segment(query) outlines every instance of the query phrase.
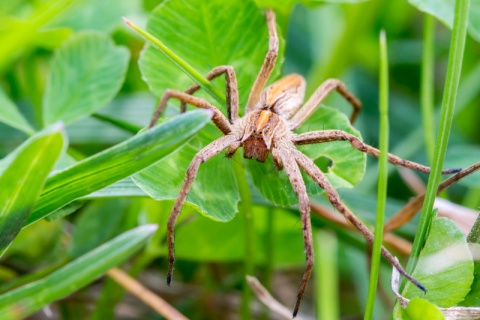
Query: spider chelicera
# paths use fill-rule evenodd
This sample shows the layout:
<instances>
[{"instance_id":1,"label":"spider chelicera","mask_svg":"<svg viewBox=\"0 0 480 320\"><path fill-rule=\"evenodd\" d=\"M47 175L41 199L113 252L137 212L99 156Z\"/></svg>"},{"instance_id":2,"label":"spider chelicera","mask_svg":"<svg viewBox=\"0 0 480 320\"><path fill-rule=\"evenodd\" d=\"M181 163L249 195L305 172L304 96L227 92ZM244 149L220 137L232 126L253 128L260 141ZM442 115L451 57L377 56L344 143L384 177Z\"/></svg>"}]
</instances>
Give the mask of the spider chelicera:
<instances>
[{"instance_id":1,"label":"spider chelicera","mask_svg":"<svg viewBox=\"0 0 480 320\"><path fill-rule=\"evenodd\" d=\"M336 79L330 79L321 84L304 105L306 83L303 77L297 74L289 75L264 88L274 68L278 53L278 38L276 30L275 14L272 9L267 9L266 14L269 36L269 48L263 64L250 92L244 115L240 119L238 113L238 91L235 70L230 66L219 66L211 70L205 77L210 80L225 74L228 112L228 119L219 110L204 99L192 95L200 88L196 83L184 92L173 90L166 91L150 123L150 127L154 126L170 98L175 98L181 101L181 110L184 111L187 104L213 112L212 121L224 135L210 143L196 154L189 166L182 186L169 217L167 229L169 264L167 279L168 286L172 280L174 261L174 226L201 164L225 150L227 156L232 156L238 148L243 147L244 157L262 162L271 154L278 170L285 170L299 200L306 259L306 266L301 282L293 312L293 318L297 315L299 307L312 272L313 262L312 228L311 224L309 199L300 170L302 170L324 189L331 204L339 211L361 232L368 242L373 243L374 235L368 228L341 200L337 192L320 169L315 165L313 161L297 149L297 145L312 144L336 141L348 141L357 150L378 157L379 150L364 143L352 134L339 130L321 130L297 134L293 132L307 120L329 93L336 90L354 107L350 120L352 124L361 110L361 102L348 91L343 83ZM403 275L422 290L427 291L421 284L408 274L388 250L382 246L381 252L383 256ZM430 168L389 154L388 159L390 163L406 167L426 173L430 173ZM458 170L443 170L444 174L458 172Z\"/></svg>"}]
</instances>

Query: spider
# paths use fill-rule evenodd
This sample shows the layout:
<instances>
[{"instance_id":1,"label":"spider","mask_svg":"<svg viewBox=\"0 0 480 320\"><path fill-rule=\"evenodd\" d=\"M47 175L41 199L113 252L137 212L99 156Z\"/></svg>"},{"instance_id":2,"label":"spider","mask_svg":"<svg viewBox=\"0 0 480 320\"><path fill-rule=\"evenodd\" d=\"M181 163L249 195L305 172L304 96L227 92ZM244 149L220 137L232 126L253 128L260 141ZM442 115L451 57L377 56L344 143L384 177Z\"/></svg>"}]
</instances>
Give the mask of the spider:
<instances>
[{"instance_id":1,"label":"spider","mask_svg":"<svg viewBox=\"0 0 480 320\"><path fill-rule=\"evenodd\" d=\"M309 199L300 169L308 175L323 189L332 205L346 217L363 235L369 243L373 243L374 235L368 228L341 200L337 192L314 162L296 148L297 145L312 144L334 141L347 141L356 149L375 157L379 157L379 150L364 143L352 134L339 130L321 130L297 134L293 133L303 122L307 120L329 93L336 91L354 107L349 122L354 123L362 107L360 101L348 91L343 83L336 79L330 79L321 84L306 103L302 105L305 95L306 83L303 77L297 74L289 75L264 88L276 63L279 42L276 30L275 13L270 9L266 9L266 17L269 35L269 48L263 64L251 89L243 118L239 118L238 88L235 71L232 66L219 66L211 70L205 77L210 81L222 75L226 77L226 99L228 111L228 119L219 110L204 99L192 95L201 88L196 83L184 92L167 89L148 127L154 127L169 99L175 98L181 101L181 111L185 112L186 104L209 110L213 113L212 121L224 135L209 144L197 153L189 165L184 182L168 219L167 233L169 264L166 284L171 285L174 266L174 226L201 164L225 150L227 157L232 156L238 148L243 147L244 157L262 162L271 154L278 170L285 170L299 201L306 260L306 264L293 311L293 317L296 316L312 271L313 261L312 228L311 224ZM419 288L426 292L425 288L402 268L399 263L387 249L382 246L381 253L398 271ZM430 173L430 168L389 154L388 159L390 163L417 170L426 173ZM443 170L443 174L458 172L454 170Z\"/></svg>"}]
</instances>

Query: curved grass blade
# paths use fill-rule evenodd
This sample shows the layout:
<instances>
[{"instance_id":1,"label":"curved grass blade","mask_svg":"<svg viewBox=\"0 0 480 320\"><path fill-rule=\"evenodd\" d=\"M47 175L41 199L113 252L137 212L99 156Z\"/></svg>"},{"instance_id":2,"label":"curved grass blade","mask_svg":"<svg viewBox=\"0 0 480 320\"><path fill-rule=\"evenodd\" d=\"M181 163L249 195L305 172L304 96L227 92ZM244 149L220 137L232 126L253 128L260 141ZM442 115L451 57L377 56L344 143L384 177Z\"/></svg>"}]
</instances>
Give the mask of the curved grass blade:
<instances>
[{"instance_id":1,"label":"curved grass blade","mask_svg":"<svg viewBox=\"0 0 480 320\"><path fill-rule=\"evenodd\" d=\"M144 225L131 230L124 233L110 241L100 246L40 280L26 285L15 290L9 292L0 296L0 319L21 319L36 312L48 304L72 293L87 285L99 277L111 268L123 262L144 245L147 240L157 229L157 225Z\"/></svg>"},{"instance_id":2,"label":"curved grass blade","mask_svg":"<svg viewBox=\"0 0 480 320\"><path fill-rule=\"evenodd\" d=\"M63 133L63 125L59 124L51 127L37 134L29 139L15 151L11 155L8 160L9 164L4 170L0 177L0 250L4 250L13 240L20 230L33 209L36 202L41 192L48 174L49 174L61 153L65 144L65 139Z\"/></svg>"},{"instance_id":3,"label":"curved grass blade","mask_svg":"<svg viewBox=\"0 0 480 320\"><path fill-rule=\"evenodd\" d=\"M211 119L211 113L204 110L194 110L163 123L153 128L99 153L57 173L48 179L44 191L26 225L30 224L45 217L51 213L78 198L82 197L127 177L153 164L174 151L186 142Z\"/></svg>"}]
</instances>

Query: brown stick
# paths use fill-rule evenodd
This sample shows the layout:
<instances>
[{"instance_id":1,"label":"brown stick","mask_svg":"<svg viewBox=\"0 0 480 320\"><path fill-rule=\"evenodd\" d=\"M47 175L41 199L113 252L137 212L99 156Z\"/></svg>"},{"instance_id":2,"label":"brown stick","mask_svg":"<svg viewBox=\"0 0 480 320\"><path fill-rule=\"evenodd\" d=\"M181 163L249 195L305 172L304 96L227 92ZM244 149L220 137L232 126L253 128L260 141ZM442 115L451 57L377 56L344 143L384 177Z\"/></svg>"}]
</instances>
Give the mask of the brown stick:
<instances>
[{"instance_id":1,"label":"brown stick","mask_svg":"<svg viewBox=\"0 0 480 320\"><path fill-rule=\"evenodd\" d=\"M120 269L116 268L113 268L107 271L107 275L123 287L129 292L135 296L153 309L159 314L164 317L168 319L177 320L188 320L188 318L183 315L177 310L160 297L145 287L140 283L136 280Z\"/></svg>"},{"instance_id":2,"label":"brown stick","mask_svg":"<svg viewBox=\"0 0 480 320\"><path fill-rule=\"evenodd\" d=\"M291 314L288 308L277 301L259 281L256 277L251 276L247 275L246 278L247 282L251 288L254 293L258 298L261 302L282 319L287 320L291 320L292 318ZM304 320L300 315L296 318L299 320Z\"/></svg>"},{"instance_id":3,"label":"brown stick","mask_svg":"<svg viewBox=\"0 0 480 320\"><path fill-rule=\"evenodd\" d=\"M412 199L403 207L385 224L384 231L386 233L391 231L401 226L412 219L415 215L421 208L425 197L425 193L424 193ZM463 170L440 183L437 192L437 194L441 192L461 179L471 174L480 169L480 162L477 163Z\"/></svg>"}]
</instances>

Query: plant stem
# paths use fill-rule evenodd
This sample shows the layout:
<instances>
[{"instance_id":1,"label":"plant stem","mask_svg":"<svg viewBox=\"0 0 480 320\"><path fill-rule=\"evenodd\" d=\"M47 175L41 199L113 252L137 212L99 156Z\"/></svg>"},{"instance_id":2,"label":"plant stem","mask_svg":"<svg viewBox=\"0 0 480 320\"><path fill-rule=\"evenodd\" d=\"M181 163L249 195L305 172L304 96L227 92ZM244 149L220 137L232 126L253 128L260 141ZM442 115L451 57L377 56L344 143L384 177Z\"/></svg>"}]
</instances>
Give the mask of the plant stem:
<instances>
[{"instance_id":1,"label":"plant stem","mask_svg":"<svg viewBox=\"0 0 480 320\"><path fill-rule=\"evenodd\" d=\"M316 316L318 319L331 320L339 319L339 308L338 304L339 300L338 281L338 244L337 235L330 230L324 229L318 229L315 233L314 243L316 252L314 268L315 275L316 309Z\"/></svg>"},{"instance_id":2,"label":"plant stem","mask_svg":"<svg viewBox=\"0 0 480 320\"><path fill-rule=\"evenodd\" d=\"M378 180L377 203L375 231L375 236L372 253L370 277L369 286L366 309L364 319L372 319L373 315L379 273L383 235L384 217L385 216L387 192L388 174L388 156L389 134L388 107L388 90L389 86L388 77L388 58L385 32L382 30L380 34L380 68L379 75L380 81L379 96L380 130L379 134L380 138L379 145L380 152L378 164Z\"/></svg>"},{"instance_id":3,"label":"plant stem","mask_svg":"<svg viewBox=\"0 0 480 320\"><path fill-rule=\"evenodd\" d=\"M425 14L424 19L423 53L422 58L421 83L421 102L423 126L425 144L429 163L433 162L435 142L434 131L434 84L434 51L435 21L434 17L428 14Z\"/></svg>"},{"instance_id":4,"label":"plant stem","mask_svg":"<svg viewBox=\"0 0 480 320\"><path fill-rule=\"evenodd\" d=\"M130 27L142 36L158 49L170 60L176 65L187 75L215 99L224 106L226 100L225 95L216 88L211 82L206 79L190 65L166 46L164 43L147 31L142 29L134 24L134 23L123 17L124 22Z\"/></svg>"},{"instance_id":5,"label":"plant stem","mask_svg":"<svg viewBox=\"0 0 480 320\"><path fill-rule=\"evenodd\" d=\"M442 103L440 120L434 153L434 158L430 175L428 181L426 193L419 224L408 263L407 268L407 272L412 273L417 263L420 253L425 241L433 216L433 206L440 178L446 151L449 136L453 118L455 102L457 94L461 71L467 27L470 0L458 0L455 4L455 12L446 79Z\"/></svg>"},{"instance_id":6,"label":"plant stem","mask_svg":"<svg viewBox=\"0 0 480 320\"><path fill-rule=\"evenodd\" d=\"M250 191L242 161L234 161L233 164L234 171L240 193L241 201L238 206L239 210L239 214L243 217L245 234L245 250L244 273L246 275L254 275L255 263L255 233L252 212L252 201ZM252 295L252 293L245 279L245 281L243 286L241 308L241 319L251 319L250 310L250 302Z\"/></svg>"}]
</instances>

